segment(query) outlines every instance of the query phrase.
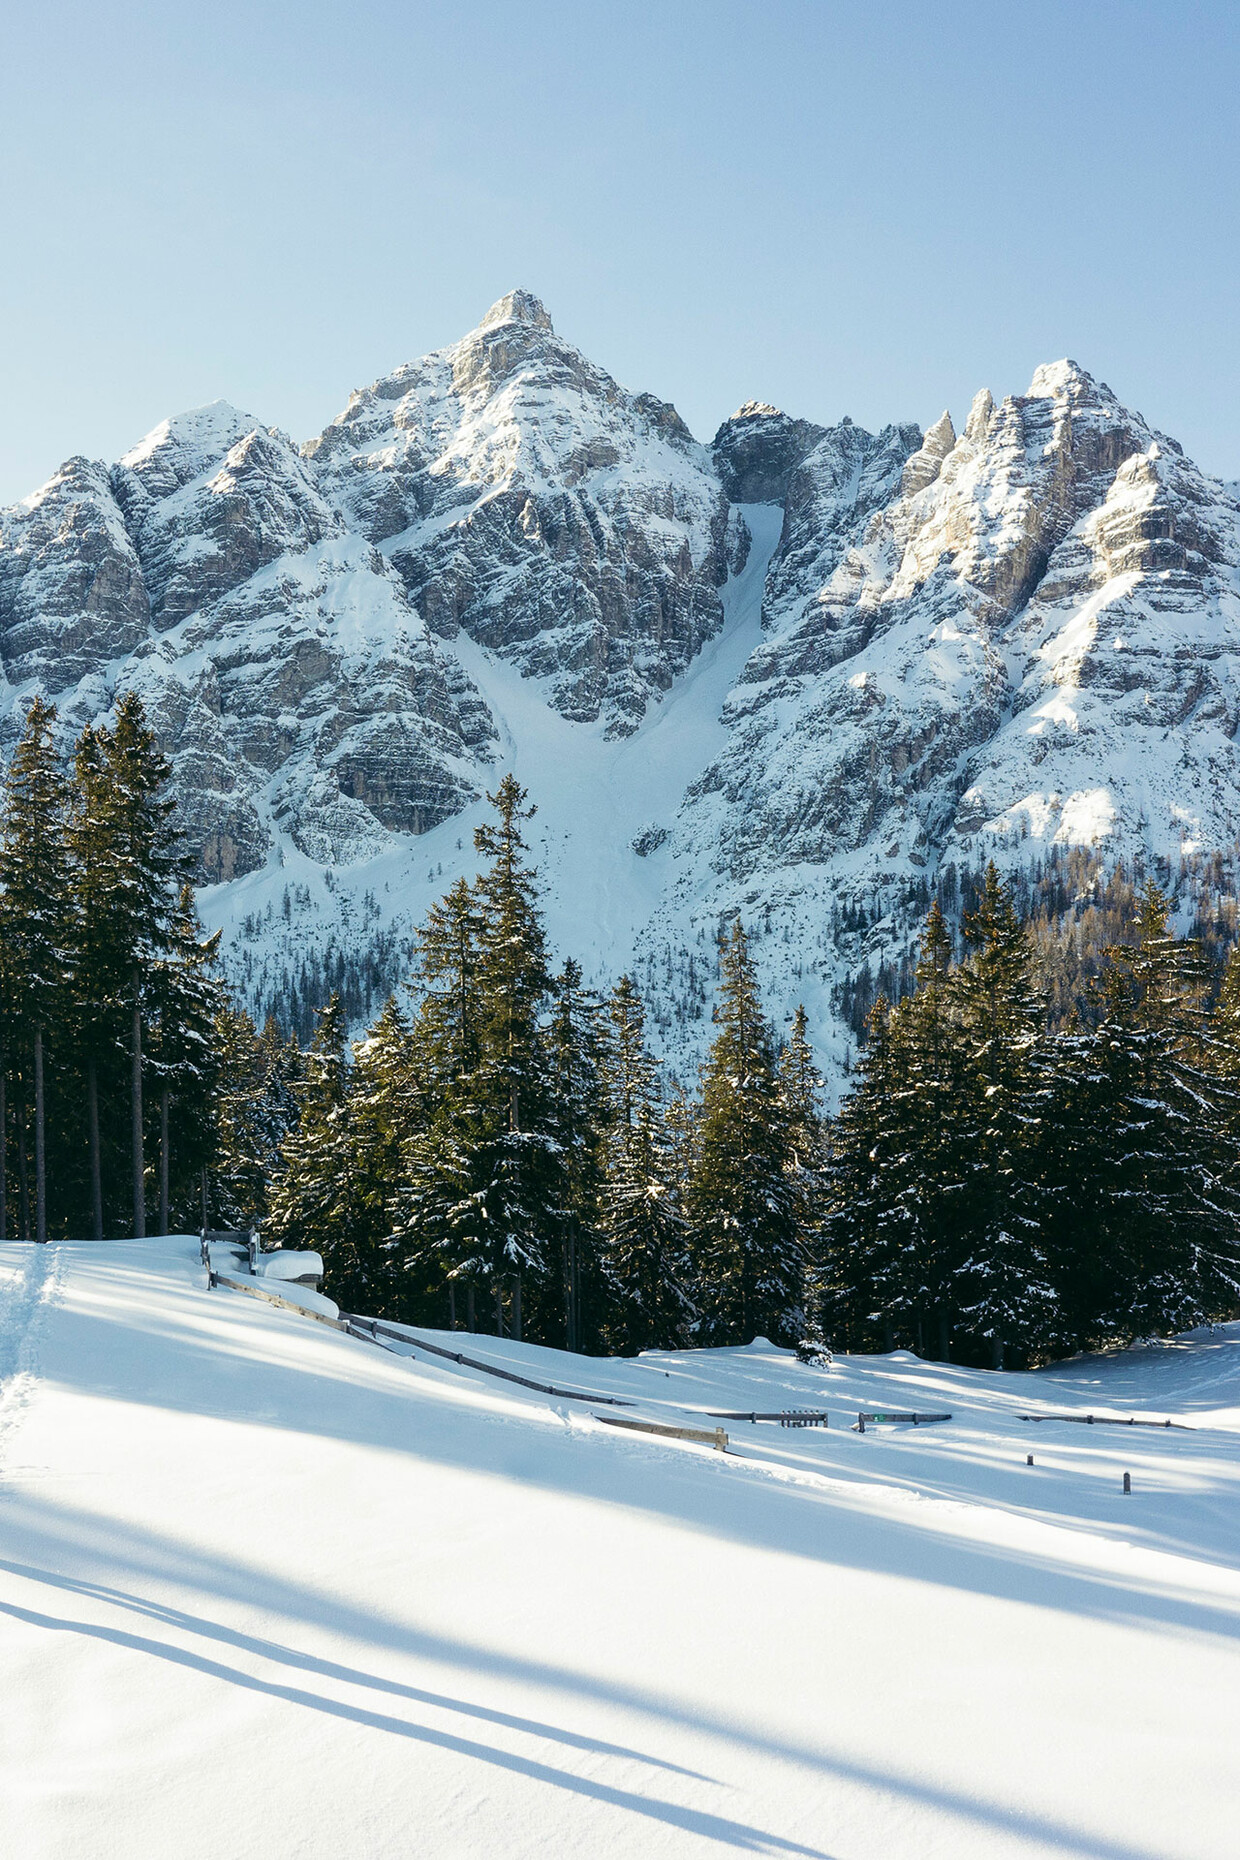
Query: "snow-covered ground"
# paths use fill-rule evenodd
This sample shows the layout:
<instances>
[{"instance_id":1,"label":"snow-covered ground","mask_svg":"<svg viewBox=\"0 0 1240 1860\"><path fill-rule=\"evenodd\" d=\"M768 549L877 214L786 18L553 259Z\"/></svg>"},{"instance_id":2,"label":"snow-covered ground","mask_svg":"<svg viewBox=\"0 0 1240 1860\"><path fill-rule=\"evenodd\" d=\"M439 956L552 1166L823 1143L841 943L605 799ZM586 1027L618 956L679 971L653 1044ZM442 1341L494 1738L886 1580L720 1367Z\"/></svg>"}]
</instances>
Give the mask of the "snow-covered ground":
<instances>
[{"instance_id":1,"label":"snow-covered ground","mask_svg":"<svg viewBox=\"0 0 1240 1860\"><path fill-rule=\"evenodd\" d=\"M1031 1375L984 1374L897 1356L842 1360L824 1373L767 1347L603 1362L479 1337L452 1344L566 1388L627 1397L640 1417L700 1425L710 1409L826 1407L829 1431L727 1421L729 1452L607 1428L602 1404L545 1397L430 1356L401 1357L223 1287L208 1291L194 1239L0 1249L0 1664L3 1692L0 1852L27 1860L229 1857L802 1855L832 1860L1230 1859L1240 1848L1240 1327ZM858 1408L950 1409L936 1427L849 1429ZM1175 1430L1022 1422L1033 1411L1177 1419Z\"/></svg>"}]
</instances>

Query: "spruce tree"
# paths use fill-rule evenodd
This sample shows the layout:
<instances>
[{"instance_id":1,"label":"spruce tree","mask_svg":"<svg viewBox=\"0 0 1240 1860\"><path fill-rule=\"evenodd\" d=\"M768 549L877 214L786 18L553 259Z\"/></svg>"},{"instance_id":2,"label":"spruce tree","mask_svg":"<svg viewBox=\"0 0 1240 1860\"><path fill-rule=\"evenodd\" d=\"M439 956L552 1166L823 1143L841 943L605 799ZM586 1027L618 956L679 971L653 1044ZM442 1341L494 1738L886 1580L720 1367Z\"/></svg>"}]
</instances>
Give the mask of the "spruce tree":
<instances>
[{"instance_id":1,"label":"spruce tree","mask_svg":"<svg viewBox=\"0 0 1240 1860\"><path fill-rule=\"evenodd\" d=\"M771 1031L761 1009L756 977L745 933L738 920L721 950L717 1033L704 1069L698 1152L688 1197L703 1338L716 1343L745 1343L758 1334L796 1342L804 1326L805 1254L797 1220L797 1196L788 1172L793 1139L780 1091Z\"/></svg>"},{"instance_id":2,"label":"spruce tree","mask_svg":"<svg viewBox=\"0 0 1240 1860\"><path fill-rule=\"evenodd\" d=\"M1045 1030L1045 1005L1034 982L1032 945L1007 887L990 863L978 907L964 916L963 930L968 952L954 978L963 1060L960 1143L968 1164L961 1190L959 1252L940 1314L941 1355L953 1323L986 1342L996 1363L1001 1363L1005 1347L1017 1341L1025 1351L1039 1349L1055 1331L1059 1296L1050 1278L1043 1239L1044 1211L1037 1169L1043 1106L1042 1082L1037 1061Z\"/></svg>"},{"instance_id":3,"label":"spruce tree","mask_svg":"<svg viewBox=\"0 0 1240 1860\"><path fill-rule=\"evenodd\" d=\"M45 1061L49 1039L65 1028L69 927L69 879L65 827L67 792L54 745L55 709L38 696L32 703L5 780L3 830L0 839L0 935L13 1031L29 1056L35 1126L35 1238L47 1240L47 1134L45 1110Z\"/></svg>"},{"instance_id":4,"label":"spruce tree","mask_svg":"<svg viewBox=\"0 0 1240 1860\"><path fill-rule=\"evenodd\" d=\"M558 1231L566 1349L577 1352L597 1336L606 1314L608 1287L599 1254L599 1222L604 1170L602 1129L605 1117L604 1052L605 1037L601 1025L602 1007L596 995L583 988L581 967L569 958L553 983L553 1013L546 1029L555 1134L559 1147L558 1167L563 1189Z\"/></svg>"},{"instance_id":5,"label":"spruce tree","mask_svg":"<svg viewBox=\"0 0 1240 1860\"><path fill-rule=\"evenodd\" d=\"M789 1036L779 1056L778 1074L780 1094L788 1124L789 1148L788 1174L796 1197L796 1219L807 1255L806 1299L807 1317L805 1342L824 1345L821 1331L824 1281L823 1256L827 1166L826 1133L819 1102L823 1081L817 1069L808 1035L808 1017L802 1004L797 1006Z\"/></svg>"},{"instance_id":6,"label":"spruce tree","mask_svg":"<svg viewBox=\"0 0 1240 1860\"><path fill-rule=\"evenodd\" d=\"M543 1015L552 987L537 896L536 872L528 863L522 826L535 812L511 774L489 798L498 818L475 831L475 847L490 862L472 886L458 885L430 920L420 941L419 982L426 991L413 1036L434 1109L408 1148L404 1209L395 1236L413 1271L435 1258L445 1279L493 1298L497 1329L504 1326L505 1297L513 1332L520 1337L528 1308L541 1335L560 1330L560 1301L556 1294L552 1238L560 1232L570 1192L557 1125L554 1079Z\"/></svg>"},{"instance_id":7,"label":"spruce tree","mask_svg":"<svg viewBox=\"0 0 1240 1860\"><path fill-rule=\"evenodd\" d=\"M192 1225L201 1174L214 1159L217 1098L222 1070L215 1046L215 1026L227 994L216 972L220 932L204 939L190 886L183 887L163 951L151 965L146 980L147 1008L153 1031L149 1054L151 1074L158 1093L159 1231L168 1233L174 1206L180 1225Z\"/></svg>"},{"instance_id":8,"label":"spruce tree","mask_svg":"<svg viewBox=\"0 0 1240 1860\"><path fill-rule=\"evenodd\" d=\"M600 1228L606 1272L613 1290L613 1308L606 1330L607 1345L618 1352L678 1348L686 1342L695 1316L685 1218L680 1207L655 1064L645 1045L643 1003L631 978L625 975L611 994L611 1035L604 1052L603 1076L607 1099L604 1145L605 1175L600 1214Z\"/></svg>"},{"instance_id":9,"label":"spruce tree","mask_svg":"<svg viewBox=\"0 0 1240 1860\"><path fill-rule=\"evenodd\" d=\"M1098 1335L1120 1338L1165 1333L1215 1319L1240 1302L1240 1211L1236 1198L1235 1094L1212 1066L1204 1009L1206 978L1198 947L1173 935L1167 899L1151 881L1140 903L1134 944L1113 947L1103 989L1104 1011L1094 1039L1099 1082L1097 1112L1105 1134L1096 1156L1098 1176L1088 1189L1102 1215L1101 1258L1089 1302Z\"/></svg>"},{"instance_id":10,"label":"spruce tree","mask_svg":"<svg viewBox=\"0 0 1240 1860\"><path fill-rule=\"evenodd\" d=\"M346 1027L340 997L334 992L317 1015L316 1031L305 1058L299 1093L299 1118L282 1145L282 1169L272 1189L264 1236L283 1247L320 1250L326 1262L337 1247L348 1248L350 1238L340 1219L343 1186L350 1174L348 1147Z\"/></svg>"},{"instance_id":11,"label":"spruce tree","mask_svg":"<svg viewBox=\"0 0 1240 1860\"><path fill-rule=\"evenodd\" d=\"M75 766L78 794L71 831L76 873L78 998L88 1056L88 1099L91 1094L91 1055L96 1064L114 1036L127 1049L130 1099L129 1142L133 1231L141 1237L146 1225L143 1040L145 1023L158 1015L159 967L174 959L185 921L181 892L192 863L182 849L174 821L175 805L168 791L170 768L146 722L140 699L130 691L117 703L115 727L87 731L80 741Z\"/></svg>"},{"instance_id":12,"label":"spruce tree","mask_svg":"<svg viewBox=\"0 0 1240 1860\"><path fill-rule=\"evenodd\" d=\"M856 1349L873 1347L880 1338L890 1348L893 1331L908 1326L919 1346L927 1258L918 1217L917 1166L908 1145L909 1060L905 1018L880 994L867 1018L867 1040L856 1072L854 1087L842 1103L833 1127L828 1182L828 1210L824 1224L825 1260L824 1316L834 1344Z\"/></svg>"}]
</instances>

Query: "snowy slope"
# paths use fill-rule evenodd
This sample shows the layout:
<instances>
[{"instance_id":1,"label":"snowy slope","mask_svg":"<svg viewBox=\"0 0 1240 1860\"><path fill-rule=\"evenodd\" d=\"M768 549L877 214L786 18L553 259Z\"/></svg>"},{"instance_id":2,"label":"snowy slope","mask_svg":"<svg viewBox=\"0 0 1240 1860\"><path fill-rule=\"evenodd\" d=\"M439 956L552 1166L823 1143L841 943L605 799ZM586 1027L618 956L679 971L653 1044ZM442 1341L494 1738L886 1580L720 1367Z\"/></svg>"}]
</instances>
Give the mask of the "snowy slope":
<instances>
[{"instance_id":1,"label":"snowy slope","mask_svg":"<svg viewBox=\"0 0 1240 1860\"><path fill-rule=\"evenodd\" d=\"M764 1347L602 1363L475 1337L473 1351L574 1388L626 1394L637 1413L680 1421L712 1408L827 1406L829 1432L729 1422L732 1452L620 1432L592 1419L591 1403L549 1399L434 1358L406 1359L205 1282L193 1239L0 1249L0 1662L6 1698L0 1845L23 1860L201 1860L227 1853L322 1857L765 1854L844 1860L1224 1860L1235 1852L1235 1753L1240 1714L1237 1434L1240 1430L1240 1329L1029 1376L987 1375L895 1357L845 1360L823 1374ZM1194 1432L1021 1423L1028 1410L1173 1414ZM847 1430L858 1407L951 1408L939 1428Z\"/></svg>"}]
</instances>

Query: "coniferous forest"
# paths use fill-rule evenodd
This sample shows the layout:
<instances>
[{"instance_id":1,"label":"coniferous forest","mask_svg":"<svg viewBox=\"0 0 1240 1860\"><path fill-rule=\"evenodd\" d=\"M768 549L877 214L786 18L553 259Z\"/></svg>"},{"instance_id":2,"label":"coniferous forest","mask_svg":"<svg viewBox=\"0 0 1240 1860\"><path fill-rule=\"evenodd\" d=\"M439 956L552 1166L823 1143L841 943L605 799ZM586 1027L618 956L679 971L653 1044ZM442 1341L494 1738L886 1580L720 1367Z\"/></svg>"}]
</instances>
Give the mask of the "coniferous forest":
<instances>
[{"instance_id":1,"label":"coniferous forest","mask_svg":"<svg viewBox=\"0 0 1240 1860\"><path fill-rule=\"evenodd\" d=\"M547 948L523 827L534 811L512 775L491 796L494 818L476 832L479 876L453 884L422 925L410 986L353 1042L338 997L326 1001L308 1049L234 1005L197 919L161 755L132 694L109 727L84 729L66 771L55 748L55 711L36 699L7 776L0 853L0 1237L40 1239L258 1226L266 1243L321 1251L330 1294L345 1308L433 1325L492 1331L592 1352L745 1342L757 1334L812 1348L893 1349L986 1364L1019 1364L1208 1322L1240 1310L1240 952L1219 976L1196 942L1175 936L1167 898L1148 882L1114 942L1092 953L1070 1014L1039 940L992 865L955 927L932 901L910 992L874 1005L850 1095L826 1119L804 1012L776 1039L742 924L722 930L714 1038L694 1094L663 1077L646 1038L644 1002L629 976L602 999Z\"/></svg>"}]
</instances>

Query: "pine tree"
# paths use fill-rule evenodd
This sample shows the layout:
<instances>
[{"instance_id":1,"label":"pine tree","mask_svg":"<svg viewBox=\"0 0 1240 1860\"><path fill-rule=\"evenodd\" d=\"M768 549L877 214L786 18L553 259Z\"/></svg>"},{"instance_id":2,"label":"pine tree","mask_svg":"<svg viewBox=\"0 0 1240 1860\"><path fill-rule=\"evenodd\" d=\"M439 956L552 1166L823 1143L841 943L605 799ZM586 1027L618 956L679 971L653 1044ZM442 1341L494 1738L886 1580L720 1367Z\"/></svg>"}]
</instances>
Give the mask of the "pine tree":
<instances>
[{"instance_id":1,"label":"pine tree","mask_svg":"<svg viewBox=\"0 0 1240 1860\"><path fill-rule=\"evenodd\" d=\"M605 1318L607 1284L599 1257L598 1230L604 1166L602 1128L605 1116L605 1089L602 1077L604 1037L600 1025L602 1009L597 996L582 987L582 970L569 958L553 983L554 1009L547 1031L555 1135L559 1146L559 1169L563 1186L563 1201L559 1224L560 1263L563 1292L565 1348L580 1352L588 1337L595 1338Z\"/></svg>"},{"instance_id":2,"label":"pine tree","mask_svg":"<svg viewBox=\"0 0 1240 1860\"><path fill-rule=\"evenodd\" d=\"M71 945L71 992L75 1043L84 1083L89 1174L90 1228L95 1240L104 1238L103 1127L101 1120L101 1091L111 1103L120 1098L119 1059L123 1043L122 1003L130 968L120 916L112 911L115 853L110 782L101 734L88 724L77 741L67 839L72 868Z\"/></svg>"},{"instance_id":3,"label":"pine tree","mask_svg":"<svg viewBox=\"0 0 1240 1860\"><path fill-rule=\"evenodd\" d=\"M796 1192L787 1172L792 1148L789 1122L781 1099L771 1032L760 1006L756 978L744 930L738 921L720 952L720 998L715 1017L719 1028L704 1069L699 1148L688 1197L703 1335L714 1342L744 1342L759 1334L795 1341L803 1332L805 1256L797 1221Z\"/></svg>"},{"instance_id":4,"label":"pine tree","mask_svg":"<svg viewBox=\"0 0 1240 1860\"><path fill-rule=\"evenodd\" d=\"M1135 945L1113 947L1103 989L1104 1011L1094 1039L1099 1082L1096 1112L1104 1134L1095 1156L1096 1175L1086 1191L1101 1213L1100 1266L1084 1304L1100 1335L1123 1338L1174 1331L1215 1319L1240 1301L1240 1215L1236 1192L1235 1095L1212 1068L1204 1008L1206 978L1197 946L1174 937L1167 900L1151 881L1140 903Z\"/></svg>"},{"instance_id":5,"label":"pine tree","mask_svg":"<svg viewBox=\"0 0 1240 1860\"><path fill-rule=\"evenodd\" d=\"M808 1017L803 1005L797 1006L788 1040L780 1053L778 1069L779 1088L789 1132L788 1176L795 1192L796 1220L807 1255L806 1301L807 1317L805 1343L826 1348L821 1328L824 1284L823 1251L827 1172L826 1134L819 1101L823 1082L816 1066L808 1034Z\"/></svg>"},{"instance_id":6,"label":"pine tree","mask_svg":"<svg viewBox=\"0 0 1240 1860\"><path fill-rule=\"evenodd\" d=\"M69 929L68 918L69 882L65 827L67 791L54 746L55 709L39 697L32 703L5 781L3 831L0 841L0 936L13 1030L30 1056L35 1126L35 1238L47 1240L47 1137L45 1107L45 1057L48 1037L65 1026ZM21 1133L23 1173L25 1136Z\"/></svg>"},{"instance_id":7,"label":"pine tree","mask_svg":"<svg viewBox=\"0 0 1240 1860\"><path fill-rule=\"evenodd\" d=\"M536 873L528 864L521 825L535 812L511 774L489 799L499 818L475 831L475 846L490 863L473 885L456 887L421 937L419 980L427 990L413 1035L429 1092L434 1081L435 1109L408 1149L405 1206L395 1235L410 1270L421 1271L432 1258L448 1282L487 1291L494 1297L497 1328L502 1328L506 1293L514 1334L522 1335L525 1305L543 1335L560 1331L560 1311L552 1265L554 1236L560 1233L570 1193L557 1129L554 1084L543 1013L552 989L537 898Z\"/></svg>"},{"instance_id":8,"label":"pine tree","mask_svg":"<svg viewBox=\"0 0 1240 1860\"><path fill-rule=\"evenodd\" d=\"M1037 1166L1043 1103L1037 1055L1045 1030L1045 1005L1034 986L1032 942L993 863L989 864L978 908L964 916L963 929L969 953L954 976L954 990L959 1016L964 1078L960 1140L969 1164L962 1186L960 1213L960 1252L940 1315L943 1355L953 1322L989 1343L996 1365L1014 1340L1026 1351L1040 1348L1055 1330L1058 1302L1042 1242L1044 1216Z\"/></svg>"},{"instance_id":9,"label":"pine tree","mask_svg":"<svg viewBox=\"0 0 1240 1860\"><path fill-rule=\"evenodd\" d=\"M211 1187L217 1217L225 1228L247 1230L258 1228L267 1210L267 1185L272 1165L264 1128L265 1067L263 1050L251 1016L245 1009L224 1004L216 1014L211 1038L219 1072L215 1103L215 1141Z\"/></svg>"},{"instance_id":10,"label":"pine tree","mask_svg":"<svg viewBox=\"0 0 1240 1860\"><path fill-rule=\"evenodd\" d=\"M203 939L191 887L183 887L163 952L152 964L146 978L147 1010L154 1026L149 1055L150 1070L158 1092L159 1232L168 1232L174 1205L183 1226L192 1225L202 1173L214 1159L216 1125L215 1106L222 1072L215 1046L215 1027L227 994L216 972L220 932ZM174 1138L177 1164L173 1169Z\"/></svg>"},{"instance_id":11,"label":"pine tree","mask_svg":"<svg viewBox=\"0 0 1240 1860\"><path fill-rule=\"evenodd\" d=\"M608 1100L605 1134L605 1179L599 1218L606 1270L614 1292L613 1310L605 1332L609 1348L620 1351L680 1347L686 1342L694 1317L686 1223L679 1202L655 1064L645 1045L643 1004L631 977L623 976L611 997L611 1037L604 1052L603 1075Z\"/></svg>"},{"instance_id":12,"label":"pine tree","mask_svg":"<svg viewBox=\"0 0 1240 1860\"><path fill-rule=\"evenodd\" d=\"M425 1122L425 1110L408 1019L394 998L389 998L375 1023L354 1047L344 1104L343 1150L332 1229L324 1257L335 1295L355 1310L397 1316L418 1315L418 1295L433 1290L400 1270L399 1253L391 1238L397 1214L404 1158L412 1136Z\"/></svg>"},{"instance_id":13,"label":"pine tree","mask_svg":"<svg viewBox=\"0 0 1240 1860\"><path fill-rule=\"evenodd\" d=\"M919 1214L917 1161L909 1146L909 1056L904 1017L880 994L867 1019L867 1037L853 1087L835 1120L828 1178L828 1211L824 1226L825 1255L824 1316L834 1342L854 1349L872 1346L879 1335L889 1348L893 1329L909 1326L917 1342L925 1292L923 1284L929 1265Z\"/></svg>"},{"instance_id":14,"label":"pine tree","mask_svg":"<svg viewBox=\"0 0 1240 1860\"><path fill-rule=\"evenodd\" d=\"M340 1217L342 1186L351 1174L348 1149L346 1029L340 997L334 992L318 1014L315 1033L306 1057L299 1094L299 1120L282 1145L282 1169L272 1189L264 1237L286 1248L320 1250L326 1262L337 1248L347 1249L350 1236Z\"/></svg>"},{"instance_id":15,"label":"pine tree","mask_svg":"<svg viewBox=\"0 0 1240 1860\"><path fill-rule=\"evenodd\" d=\"M83 992L109 1018L123 1015L128 1024L133 1232L143 1236L146 1224L143 1039L144 1022L158 1013L156 973L175 951L183 922L181 894L191 863L181 846L174 820L175 805L168 791L170 768L146 722L140 699L132 691L120 698L114 728L93 731L79 747L79 784L83 804L76 828L79 873L85 874L84 854L96 881L80 891L81 909L95 918L80 931L81 947L90 951L95 976ZM96 888L100 873L107 873L106 891Z\"/></svg>"}]
</instances>

